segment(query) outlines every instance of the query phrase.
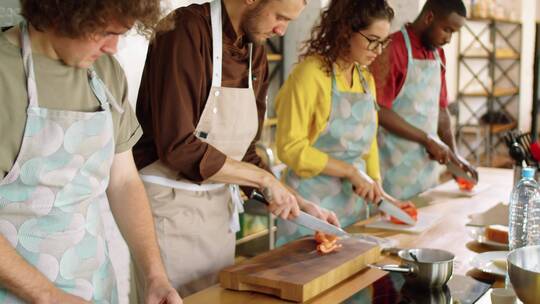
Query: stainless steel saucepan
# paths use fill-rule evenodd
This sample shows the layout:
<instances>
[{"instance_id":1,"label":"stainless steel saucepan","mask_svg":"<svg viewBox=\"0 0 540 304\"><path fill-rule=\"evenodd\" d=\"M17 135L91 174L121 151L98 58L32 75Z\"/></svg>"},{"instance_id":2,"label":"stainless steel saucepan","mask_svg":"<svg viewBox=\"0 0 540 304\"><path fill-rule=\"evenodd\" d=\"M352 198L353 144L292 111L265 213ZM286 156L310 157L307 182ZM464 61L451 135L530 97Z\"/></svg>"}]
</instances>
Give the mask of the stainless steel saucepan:
<instances>
[{"instance_id":1,"label":"stainless steel saucepan","mask_svg":"<svg viewBox=\"0 0 540 304\"><path fill-rule=\"evenodd\" d=\"M421 249L403 249L398 252L398 256L402 259L401 265L386 265L372 264L371 267L386 271L403 273L408 284L416 287L428 289L439 288L443 287L451 277L453 272L453 264L455 256L451 253L443 250L423 248Z\"/></svg>"}]
</instances>

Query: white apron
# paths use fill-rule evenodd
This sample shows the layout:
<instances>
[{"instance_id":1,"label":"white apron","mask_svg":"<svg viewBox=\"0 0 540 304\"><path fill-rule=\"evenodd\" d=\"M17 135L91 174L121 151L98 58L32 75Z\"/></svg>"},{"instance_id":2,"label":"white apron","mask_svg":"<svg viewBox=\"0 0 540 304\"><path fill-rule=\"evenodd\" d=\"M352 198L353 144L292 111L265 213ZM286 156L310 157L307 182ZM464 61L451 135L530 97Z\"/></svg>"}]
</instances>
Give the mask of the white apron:
<instances>
[{"instance_id":1,"label":"white apron","mask_svg":"<svg viewBox=\"0 0 540 304\"><path fill-rule=\"evenodd\" d=\"M183 297L216 283L219 270L234 263L235 234L239 229L238 213L242 211L242 202L238 186L213 183L198 185L185 180L178 180L176 172L168 168L158 160L139 171L150 199L162 258L170 280ZM252 46L249 44L249 88L230 88L221 86L222 64L222 23L221 0L215 0L210 3L213 46L213 65L212 86L204 109L194 134L201 140L211 145L233 159L241 161L256 135L259 126L255 94L252 87Z\"/></svg>"}]
</instances>

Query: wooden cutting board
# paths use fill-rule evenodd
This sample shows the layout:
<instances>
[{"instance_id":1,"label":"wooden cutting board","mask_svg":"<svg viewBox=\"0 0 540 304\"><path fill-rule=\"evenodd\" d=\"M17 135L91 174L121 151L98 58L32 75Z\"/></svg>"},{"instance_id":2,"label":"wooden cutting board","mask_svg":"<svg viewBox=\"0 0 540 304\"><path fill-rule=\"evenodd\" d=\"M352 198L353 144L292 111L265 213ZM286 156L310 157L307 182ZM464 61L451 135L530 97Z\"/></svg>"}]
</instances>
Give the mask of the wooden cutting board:
<instances>
[{"instance_id":1,"label":"wooden cutting board","mask_svg":"<svg viewBox=\"0 0 540 304\"><path fill-rule=\"evenodd\" d=\"M383 216L379 217L377 220L366 225L367 228L381 229L388 230L398 231L416 234L420 234L429 229L435 225L440 221L443 216L443 214L436 213L432 212L431 213L423 211L422 209L418 209L418 218L417 222L414 226L397 224L392 223L390 220Z\"/></svg>"},{"instance_id":2,"label":"wooden cutting board","mask_svg":"<svg viewBox=\"0 0 540 304\"><path fill-rule=\"evenodd\" d=\"M324 255L320 255L316 250L316 243L313 237L292 242L283 246L222 270L220 274L220 282L222 287L235 290L253 291L273 295L283 299L299 302L304 302L332 287L363 269L369 264L377 262L380 256L380 248L376 245L359 241L354 239L339 240L343 246L339 251Z\"/></svg>"}]
</instances>

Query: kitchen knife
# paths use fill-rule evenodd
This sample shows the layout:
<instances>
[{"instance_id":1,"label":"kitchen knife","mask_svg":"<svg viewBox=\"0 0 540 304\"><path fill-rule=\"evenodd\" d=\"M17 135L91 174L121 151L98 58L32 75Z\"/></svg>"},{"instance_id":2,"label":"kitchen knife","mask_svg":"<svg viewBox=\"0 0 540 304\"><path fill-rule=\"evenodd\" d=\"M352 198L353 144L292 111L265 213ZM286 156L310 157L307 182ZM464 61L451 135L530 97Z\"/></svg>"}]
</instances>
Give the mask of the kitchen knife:
<instances>
[{"instance_id":1,"label":"kitchen knife","mask_svg":"<svg viewBox=\"0 0 540 304\"><path fill-rule=\"evenodd\" d=\"M409 225L414 225L416 224L416 220L415 220L407 213L403 210L397 206L385 200L381 200L379 204L378 205L379 210L380 210L389 215L396 218L401 221Z\"/></svg>"},{"instance_id":2,"label":"kitchen knife","mask_svg":"<svg viewBox=\"0 0 540 304\"><path fill-rule=\"evenodd\" d=\"M378 237L366 234L351 234L340 228L330 224L306 213L300 210L300 215L291 221L297 224L312 230L314 231L318 231L337 236L343 239L350 238L354 239L358 241L377 245L383 248L391 248L397 246L397 242L395 240ZM268 205L266 198L259 191L255 190L251 194L250 198L266 205Z\"/></svg>"},{"instance_id":3,"label":"kitchen knife","mask_svg":"<svg viewBox=\"0 0 540 304\"><path fill-rule=\"evenodd\" d=\"M314 231L320 231L326 234L329 234L341 237L347 237L350 235L342 229L327 222L317 218L303 211L300 211L299 216L288 221L296 223L298 225L305 227ZM251 195L250 198L257 201L262 203L268 205L266 198L258 191L254 190Z\"/></svg>"},{"instance_id":4,"label":"kitchen knife","mask_svg":"<svg viewBox=\"0 0 540 304\"><path fill-rule=\"evenodd\" d=\"M448 171L453 175L459 177L468 181L476 185L478 181L471 176L459 166L451 161L447 163L447 167Z\"/></svg>"}]
</instances>

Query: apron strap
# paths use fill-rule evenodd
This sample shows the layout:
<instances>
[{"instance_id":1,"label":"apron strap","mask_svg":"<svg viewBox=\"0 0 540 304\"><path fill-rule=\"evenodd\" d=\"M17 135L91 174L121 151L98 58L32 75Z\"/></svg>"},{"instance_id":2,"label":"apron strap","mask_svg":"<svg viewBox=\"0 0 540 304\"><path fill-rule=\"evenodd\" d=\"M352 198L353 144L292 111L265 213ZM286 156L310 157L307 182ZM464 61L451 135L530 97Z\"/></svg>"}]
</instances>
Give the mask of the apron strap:
<instances>
[{"instance_id":1,"label":"apron strap","mask_svg":"<svg viewBox=\"0 0 540 304\"><path fill-rule=\"evenodd\" d=\"M212 36L213 46L213 60L212 83L212 87L222 87L222 55L223 51L222 32L222 15L221 0L215 0L210 3L211 17ZM253 89L252 71L253 43L248 43L249 57L248 84L248 88Z\"/></svg>"},{"instance_id":2,"label":"apron strap","mask_svg":"<svg viewBox=\"0 0 540 304\"><path fill-rule=\"evenodd\" d=\"M371 89L370 91L369 85L367 82L367 81L363 75L362 70L362 69L357 63L356 65L356 69L359 75L359 78L362 86L364 90L364 92L371 94Z\"/></svg>"},{"instance_id":3,"label":"apron strap","mask_svg":"<svg viewBox=\"0 0 540 304\"><path fill-rule=\"evenodd\" d=\"M373 101L374 107L376 111L380 111L380 107L377 102L374 94L372 94L371 90L368 83L363 74L362 69L358 64L356 64L356 68L358 72L361 83L363 87L365 93L370 95Z\"/></svg>"},{"instance_id":4,"label":"apron strap","mask_svg":"<svg viewBox=\"0 0 540 304\"><path fill-rule=\"evenodd\" d=\"M408 61L409 65L412 64L413 60L413 56L411 43L410 38L407 31L406 27L402 27L401 30L402 33L404 38L407 50L408 57Z\"/></svg>"},{"instance_id":5,"label":"apron strap","mask_svg":"<svg viewBox=\"0 0 540 304\"><path fill-rule=\"evenodd\" d=\"M222 19L221 4L221 0L215 0L210 3L211 17L212 36L213 46L213 62L212 83L212 87L221 87L222 75Z\"/></svg>"},{"instance_id":6,"label":"apron strap","mask_svg":"<svg viewBox=\"0 0 540 304\"><path fill-rule=\"evenodd\" d=\"M231 195L232 205L232 212L231 217L229 223L229 230L231 233L235 233L241 230L239 214L244 212L243 201L240 191L239 186L235 184L229 184L229 191Z\"/></svg>"},{"instance_id":7,"label":"apron strap","mask_svg":"<svg viewBox=\"0 0 540 304\"><path fill-rule=\"evenodd\" d=\"M35 74L30 37L29 38L28 24L24 19L20 24L23 64L27 80L27 87L29 102L29 107L39 107L37 87L35 78ZM97 74L93 68L88 68L88 78L90 86L94 94L100 103L100 106L105 110L109 109L109 102L117 112L122 113L124 112L101 79L97 75Z\"/></svg>"},{"instance_id":8,"label":"apron strap","mask_svg":"<svg viewBox=\"0 0 540 304\"><path fill-rule=\"evenodd\" d=\"M338 90L337 85L337 79L335 69L334 63L332 66L331 77L332 75L331 84L331 91L333 92Z\"/></svg>"},{"instance_id":9,"label":"apron strap","mask_svg":"<svg viewBox=\"0 0 540 304\"><path fill-rule=\"evenodd\" d=\"M89 83L92 90L94 94L100 103L102 110L110 110L110 105L119 113L121 114L125 112L122 107L118 103L115 98L101 79L96 72L93 67L89 67L87 71Z\"/></svg>"},{"instance_id":10,"label":"apron strap","mask_svg":"<svg viewBox=\"0 0 540 304\"><path fill-rule=\"evenodd\" d=\"M253 47L253 43L248 43L249 57L249 65L248 70L249 68L248 75L248 88L251 89L253 88L252 71L252 59Z\"/></svg>"},{"instance_id":11,"label":"apron strap","mask_svg":"<svg viewBox=\"0 0 540 304\"><path fill-rule=\"evenodd\" d=\"M166 187L183 190L197 192L211 191L215 190L220 189L226 186L225 184L221 183L202 184L200 185L183 181L170 179L166 177L155 175L151 175L139 174L142 181Z\"/></svg>"},{"instance_id":12,"label":"apron strap","mask_svg":"<svg viewBox=\"0 0 540 304\"><path fill-rule=\"evenodd\" d=\"M407 50L408 56L408 63L412 65L413 59L412 48L410 38L407 31L405 27L402 27L401 30L402 34L403 34ZM445 68L445 66L442 61L439 55L438 49L434 50L436 51L433 51L435 59L440 65L441 67Z\"/></svg>"},{"instance_id":13,"label":"apron strap","mask_svg":"<svg viewBox=\"0 0 540 304\"><path fill-rule=\"evenodd\" d=\"M24 19L20 24L21 46L22 51L23 63L24 68L27 79L27 89L29 101L29 107L39 107L37 87L35 79L34 63L33 61L31 43L29 35L28 24Z\"/></svg>"},{"instance_id":14,"label":"apron strap","mask_svg":"<svg viewBox=\"0 0 540 304\"><path fill-rule=\"evenodd\" d=\"M434 51L434 56L436 60L440 65L442 68L446 68L445 64L443 63L441 58L440 57L438 49Z\"/></svg>"},{"instance_id":15,"label":"apron strap","mask_svg":"<svg viewBox=\"0 0 540 304\"><path fill-rule=\"evenodd\" d=\"M145 182L171 188L194 192L213 191L227 186L231 196L232 204L231 216L229 220L229 232L234 233L239 232L240 228L239 214L244 212L242 196L238 185L232 184L227 185L222 183L208 184L197 185L192 183L169 179L169 178L161 176L140 174L141 180Z\"/></svg>"}]
</instances>

